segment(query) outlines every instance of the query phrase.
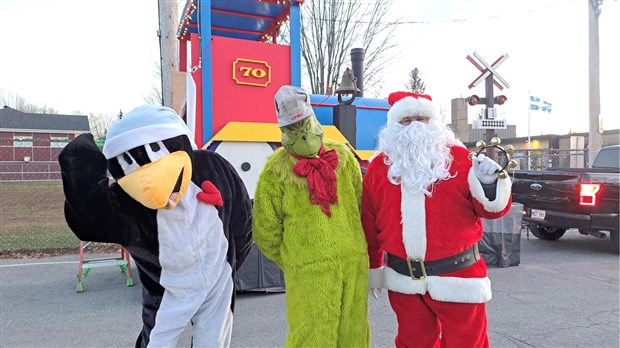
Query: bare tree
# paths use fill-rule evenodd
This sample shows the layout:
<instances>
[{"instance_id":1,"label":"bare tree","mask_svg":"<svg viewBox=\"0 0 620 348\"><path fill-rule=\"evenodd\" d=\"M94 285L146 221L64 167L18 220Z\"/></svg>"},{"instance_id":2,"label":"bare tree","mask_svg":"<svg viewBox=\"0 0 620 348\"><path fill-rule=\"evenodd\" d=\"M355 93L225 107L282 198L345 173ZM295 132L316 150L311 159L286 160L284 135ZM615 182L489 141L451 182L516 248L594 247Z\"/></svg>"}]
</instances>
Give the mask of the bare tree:
<instances>
[{"instance_id":1,"label":"bare tree","mask_svg":"<svg viewBox=\"0 0 620 348\"><path fill-rule=\"evenodd\" d=\"M447 116L447 110L443 105L439 105L439 115L441 116L441 120L444 122L448 122L449 123L450 121Z\"/></svg>"},{"instance_id":2,"label":"bare tree","mask_svg":"<svg viewBox=\"0 0 620 348\"><path fill-rule=\"evenodd\" d=\"M3 106L7 106L19 111L26 112L30 112L31 105L26 102L25 98L24 98L18 94L10 92L5 92L0 89L0 103Z\"/></svg>"},{"instance_id":3,"label":"bare tree","mask_svg":"<svg viewBox=\"0 0 620 348\"><path fill-rule=\"evenodd\" d=\"M0 104L3 106L8 106L16 110L27 113L58 114L57 110L45 105L41 107L27 102L25 98L17 94L0 90ZM89 125L91 132L96 139L104 139L107 133L108 128L115 119L120 116L112 115L96 115L90 112L87 116L89 121ZM79 110L75 110L70 114L75 115L84 115L85 113Z\"/></svg>"},{"instance_id":4,"label":"bare tree","mask_svg":"<svg viewBox=\"0 0 620 348\"><path fill-rule=\"evenodd\" d=\"M426 86L421 77L418 68L414 68L409 74L409 79L405 86L408 90L412 91L412 92L421 94L425 92L425 90Z\"/></svg>"},{"instance_id":5,"label":"bare tree","mask_svg":"<svg viewBox=\"0 0 620 348\"><path fill-rule=\"evenodd\" d=\"M54 109L55 108L50 107L45 104L41 107L37 107L37 111L33 111L36 113L47 114L57 114L59 113L58 110Z\"/></svg>"},{"instance_id":6,"label":"bare tree","mask_svg":"<svg viewBox=\"0 0 620 348\"><path fill-rule=\"evenodd\" d=\"M154 62L153 74L154 76L153 80L151 84L151 88L148 94L144 95L144 99L146 103L158 105L162 105L162 101L161 78L161 71L159 62Z\"/></svg>"},{"instance_id":7,"label":"bare tree","mask_svg":"<svg viewBox=\"0 0 620 348\"><path fill-rule=\"evenodd\" d=\"M397 21L388 21L386 17L393 1L392 0L363 2L357 1L333 1L311 0L303 3L301 15L301 52L304 68L309 78L312 94L326 94L338 81L344 65L350 62L350 49L359 47L365 49L364 85L370 87L371 92L379 90L374 86L379 86L383 69L394 57L391 50L396 46L390 39L397 25Z\"/></svg>"},{"instance_id":8,"label":"bare tree","mask_svg":"<svg viewBox=\"0 0 620 348\"><path fill-rule=\"evenodd\" d=\"M95 139L105 139L109 126L118 118L117 115L113 115L109 114L105 115L102 114L96 115L92 113L89 113L88 116L90 131L93 135Z\"/></svg>"},{"instance_id":9,"label":"bare tree","mask_svg":"<svg viewBox=\"0 0 620 348\"><path fill-rule=\"evenodd\" d=\"M7 106L19 111L26 113L58 114L57 110L53 108L46 105L40 106L27 102L25 98L16 93L0 91L0 102L1 106Z\"/></svg>"}]
</instances>

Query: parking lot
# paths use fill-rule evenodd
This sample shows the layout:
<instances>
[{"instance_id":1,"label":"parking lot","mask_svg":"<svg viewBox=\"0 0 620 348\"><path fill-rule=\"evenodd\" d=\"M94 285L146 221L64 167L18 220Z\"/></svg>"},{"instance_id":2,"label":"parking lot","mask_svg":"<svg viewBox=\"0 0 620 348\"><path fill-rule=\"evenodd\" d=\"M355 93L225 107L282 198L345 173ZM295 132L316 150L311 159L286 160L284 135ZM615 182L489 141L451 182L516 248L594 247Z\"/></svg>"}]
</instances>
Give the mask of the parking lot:
<instances>
[{"instance_id":1,"label":"parking lot","mask_svg":"<svg viewBox=\"0 0 620 348\"><path fill-rule=\"evenodd\" d=\"M555 242L541 241L522 232L520 246L520 264L516 266L489 269L489 277L492 282L493 298L488 304L489 334L492 347L603 347L618 348L619 341L619 257L610 252L609 241L581 235L571 230L561 239ZM117 267L95 268L86 276L84 293L75 293L78 255L68 255L46 259L0 259L0 344L3 348L20 347L132 347L141 327L141 296L140 283L134 268L135 287L126 287L124 276ZM232 341L232 347L282 347L287 331L285 312L285 295L281 293L243 293L238 295ZM392 347L396 328L396 322L384 291L378 300L369 299L369 318L371 323L373 347ZM182 347L189 347L189 328L181 340Z\"/></svg>"}]
</instances>

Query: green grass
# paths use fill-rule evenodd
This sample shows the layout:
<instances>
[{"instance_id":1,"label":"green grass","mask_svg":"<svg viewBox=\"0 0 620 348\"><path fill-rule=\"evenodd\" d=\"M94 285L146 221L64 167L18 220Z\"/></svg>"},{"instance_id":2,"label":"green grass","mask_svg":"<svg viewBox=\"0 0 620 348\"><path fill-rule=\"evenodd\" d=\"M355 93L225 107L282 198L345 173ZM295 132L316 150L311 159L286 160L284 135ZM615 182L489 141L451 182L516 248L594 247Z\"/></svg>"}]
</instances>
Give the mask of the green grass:
<instances>
[{"instance_id":1,"label":"green grass","mask_svg":"<svg viewBox=\"0 0 620 348\"><path fill-rule=\"evenodd\" d=\"M70 230L66 223L63 210L64 196L62 189L62 184L59 180L52 182L0 182L0 256L5 256L13 252L31 253L39 253L47 251L70 250L79 251L79 241Z\"/></svg>"}]
</instances>

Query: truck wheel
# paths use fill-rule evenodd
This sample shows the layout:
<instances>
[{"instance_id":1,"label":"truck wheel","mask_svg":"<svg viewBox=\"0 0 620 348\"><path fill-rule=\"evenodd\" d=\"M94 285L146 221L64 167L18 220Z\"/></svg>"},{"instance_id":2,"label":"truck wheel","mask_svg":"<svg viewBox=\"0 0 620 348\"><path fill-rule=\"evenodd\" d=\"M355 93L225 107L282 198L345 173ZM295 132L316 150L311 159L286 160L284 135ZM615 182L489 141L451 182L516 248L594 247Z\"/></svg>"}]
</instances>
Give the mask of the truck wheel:
<instances>
[{"instance_id":1,"label":"truck wheel","mask_svg":"<svg viewBox=\"0 0 620 348\"><path fill-rule=\"evenodd\" d=\"M618 231L611 231L610 234L610 238L612 245L612 249L616 254L620 254L619 233Z\"/></svg>"},{"instance_id":2,"label":"truck wheel","mask_svg":"<svg viewBox=\"0 0 620 348\"><path fill-rule=\"evenodd\" d=\"M553 241L560 239L565 233L567 229L546 226L539 224L529 224L528 227L534 236L542 240L546 240Z\"/></svg>"}]
</instances>

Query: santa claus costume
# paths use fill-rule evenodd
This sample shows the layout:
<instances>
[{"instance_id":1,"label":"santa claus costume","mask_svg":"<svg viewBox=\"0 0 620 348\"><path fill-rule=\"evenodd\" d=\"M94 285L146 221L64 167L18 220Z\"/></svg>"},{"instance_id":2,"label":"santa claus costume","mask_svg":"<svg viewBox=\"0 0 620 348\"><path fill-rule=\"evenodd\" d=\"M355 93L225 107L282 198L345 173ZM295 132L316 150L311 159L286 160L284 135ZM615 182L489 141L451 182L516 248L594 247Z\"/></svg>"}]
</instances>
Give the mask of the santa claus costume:
<instances>
[{"instance_id":1,"label":"santa claus costume","mask_svg":"<svg viewBox=\"0 0 620 348\"><path fill-rule=\"evenodd\" d=\"M488 347L485 303L493 297L485 263L479 256L477 245L482 236L481 218L496 219L507 213L511 204L511 184L509 179L496 179L490 184L482 184L474 167L469 152L439 120L429 96L406 92L398 92L390 95L389 101L392 106L388 113L387 125L381 133L378 153L369 166L363 180L362 221L366 236L370 263L369 289L387 288L391 305L397 317L398 331L394 344L399 347ZM486 158L485 163L497 164Z\"/></svg>"}]
</instances>

